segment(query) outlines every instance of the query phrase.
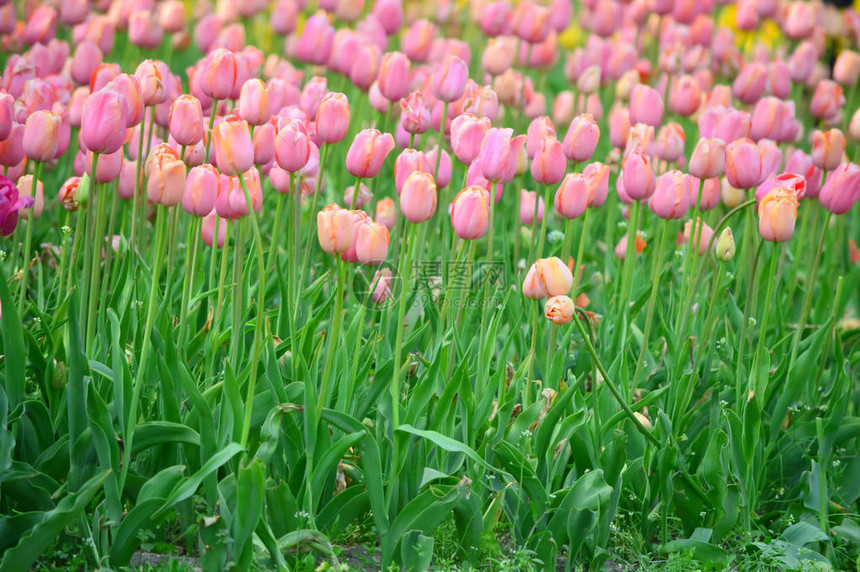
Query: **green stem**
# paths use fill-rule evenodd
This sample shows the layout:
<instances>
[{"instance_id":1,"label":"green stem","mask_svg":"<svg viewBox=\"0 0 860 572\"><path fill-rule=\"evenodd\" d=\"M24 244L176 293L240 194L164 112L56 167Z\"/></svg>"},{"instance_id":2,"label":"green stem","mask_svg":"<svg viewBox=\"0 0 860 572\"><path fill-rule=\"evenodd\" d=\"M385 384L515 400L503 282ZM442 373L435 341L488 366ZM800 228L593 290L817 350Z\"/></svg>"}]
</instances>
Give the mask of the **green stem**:
<instances>
[{"instance_id":1,"label":"green stem","mask_svg":"<svg viewBox=\"0 0 860 572\"><path fill-rule=\"evenodd\" d=\"M23 316L23 308L27 293L27 288L29 276L29 267L33 227L35 218L34 207L30 208L26 219L27 225L24 244L23 261L23 270L18 303L18 307L19 315ZM31 190L32 188L32 196L35 198L38 192L38 183L40 172L40 162L34 163L34 169Z\"/></svg>"},{"instance_id":2,"label":"green stem","mask_svg":"<svg viewBox=\"0 0 860 572\"><path fill-rule=\"evenodd\" d=\"M242 322L244 286L244 274L243 269L244 261L244 221L240 218L236 223L236 235L233 262L233 277L232 292L233 314L231 330L232 331L229 356L235 370L238 371L240 346L244 337L244 328Z\"/></svg>"},{"instance_id":3,"label":"green stem","mask_svg":"<svg viewBox=\"0 0 860 572\"><path fill-rule=\"evenodd\" d=\"M574 300L575 301L578 294L581 278L581 273L580 269L583 265L582 259L584 255L584 247L586 239L591 208L587 208L584 214L579 243L576 256L574 259L574 267L573 272L574 284L572 292Z\"/></svg>"},{"instance_id":4,"label":"green stem","mask_svg":"<svg viewBox=\"0 0 860 572\"><path fill-rule=\"evenodd\" d=\"M543 258L543 249L545 241L547 221L549 213L545 210L545 214L541 221L539 237L535 256L538 258ZM545 209L549 208L551 201L551 190L549 185L544 185L545 203ZM491 203L492 203L494 191L494 186L491 190ZM537 205L540 198L537 195L535 199ZM534 262L531 258L531 251L529 263ZM532 240L534 245L534 237L533 235ZM537 211L537 206L535 210Z\"/></svg>"},{"instance_id":5,"label":"green stem","mask_svg":"<svg viewBox=\"0 0 860 572\"><path fill-rule=\"evenodd\" d=\"M649 297L642 343L639 355L632 379L633 389L637 387L641 372L649 346L649 342L658 290L668 234L667 229L669 222L661 219L659 222L659 231L658 248L653 261L651 276L651 292Z\"/></svg>"},{"instance_id":6,"label":"green stem","mask_svg":"<svg viewBox=\"0 0 860 572\"><path fill-rule=\"evenodd\" d=\"M790 373L796 359L800 341L807 323L811 306L815 283L828 229L833 212L828 211L821 233L817 249L814 256L810 273L807 279L807 289L802 308L800 320L797 326L792 342L792 346L788 369Z\"/></svg>"},{"instance_id":7,"label":"green stem","mask_svg":"<svg viewBox=\"0 0 860 572\"><path fill-rule=\"evenodd\" d=\"M754 362L757 362L764 350L765 346L765 341L770 317L773 312L771 305L773 294L776 287L776 273L778 258L779 243L776 243L774 249L770 256L768 272L764 277L767 281L767 287L765 299L765 303L762 309L761 320L761 324L759 334L759 340L756 353L754 356ZM753 387L758 399L763 399L765 387ZM757 379L755 377L750 379Z\"/></svg>"},{"instance_id":8,"label":"green stem","mask_svg":"<svg viewBox=\"0 0 860 572\"><path fill-rule=\"evenodd\" d=\"M200 220L198 217L194 217L189 225L187 242L189 251L186 257L186 266L184 279L182 301L180 311L179 332L177 340L180 345L184 347L184 335L188 325L189 315L189 302L196 272L197 252L199 248L200 230L199 232Z\"/></svg>"},{"instance_id":9,"label":"green stem","mask_svg":"<svg viewBox=\"0 0 860 572\"><path fill-rule=\"evenodd\" d=\"M143 120L139 127L139 133L138 158L136 168L136 173L134 194L132 198L132 214L130 240L129 247L133 253L137 245L136 240L137 233L138 203L142 201L141 193L142 179L142 169L145 158L143 155L143 149L145 134L145 128L146 122ZM146 115L146 111L144 110L144 120Z\"/></svg>"},{"instance_id":10,"label":"green stem","mask_svg":"<svg viewBox=\"0 0 860 572\"><path fill-rule=\"evenodd\" d=\"M256 214L243 176L239 175L239 179L248 208L253 230L258 269L258 282L259 286L256 324L250 374L245 403L245 412L243 422L242 435L240 443L242 447L246 448L249 434L255 388L262 344L262 334L266 330L265 307L265 271L262 241Z\"/></svg>"},{"instance_id":11,"label":"green stem","mask_svg":"<svg viewBox=\"0 0 860 572\"><path fill-rule=\"evenodd\" d=\"M86 334L86 349L88 357L93 357L93 350L98 304L101 292L99 287L100 279L99 269L102 252L105 248L104 225L106 197L100 192L104 190L103 185L95 183L95 175L92 181L98 191L97 204L94 239L92 247L94 251L91 259L90 287L88 305L88 314ZM95 174L98 154L94 154L93 167L93 173Z\"/></svg>"},{"instance_id":12,"label":"green stem","mask_svg":"<svg viewBox=\"0 0 860 572\"><path fill-rule=\"evenodd\" d=\"M344 286L344 263L339 254L337 255L336 285L335 302L331 321L331 325L327 347L326 355L326 359L320 384L320 391L317 403L317 419L319 419L323 408L327 405L330 382L331 370L339 342L343 310Z\"/></svg>"},{"instance_id":13,"label":"green stem","mask_svg":"<svg viewBox=\"0 0 860 572\"><path fill-rule=\"evenodd\" d=\"M151 346L151 337L157 306L156 302L159 286L159 279L162 267L165 248L167 215L166 207L160 205L157 212L156 241L147 312L144 329L144 335L141 347L141 355L134 381L132 398L130 403L129 416L125 423L126 431L124 440L123 459L120 470L119 490L122 490L128 473L133 445L134 430L137 423L138 407Z\"/></svg>"}]
</instances>

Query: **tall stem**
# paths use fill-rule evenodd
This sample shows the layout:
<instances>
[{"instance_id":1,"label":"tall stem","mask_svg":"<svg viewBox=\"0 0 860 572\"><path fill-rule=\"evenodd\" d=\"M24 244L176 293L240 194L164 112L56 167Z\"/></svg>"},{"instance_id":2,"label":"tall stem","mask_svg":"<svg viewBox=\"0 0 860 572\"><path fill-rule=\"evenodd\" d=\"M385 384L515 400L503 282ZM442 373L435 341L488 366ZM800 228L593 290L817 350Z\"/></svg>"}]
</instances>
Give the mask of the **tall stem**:
<instances>
[{"instance_id":1,"label":"tall stem","mask_svg":"<svg viewBox=\"0 0 860 572\"><path fill-rule=\"evenodd\" d=\"M123 459L121 466L119 489L122 490L129 468L135 426L137 421L138 407L151 346L151 336L157 307L156 300L158 294L160 273L163 262L166 237L167 209L163 206L159 206L157 214L156 239L150 289L144 331L144 335L141 347L141 355L134 381L132 398L130 403L129 416L125 423L126 431L124 440Z\"/></svg>"},{"instance_id":2,"label":"tall stem","mask_svg":"<svg viewBox=\"0 0 860 572\"><path fill-rule=\"evenodd\" d=\"M184 279L182 300L180 312L178 343L184 346L184 335L188 325L189 315L189 304L190 296L195 281L197 254L199 248L200 230L199 232L200 220L198 217L194 217L189 225L188 236L186 243L188 246L188 254L186 257L186 269ZM214 240L217 240L217 235Z\"/></svg>"},{"instance_id":3,"label":"tall stem","mask_svg":"<svg viewBox=\"0 0 860 572\"><path fill-rule=\"evenodd\" d=\"M253 230L258 270L258 282L260 286L258 292L256 324L250 374L245 401L245 412L243 422L241 439L240 443L243 448L247 446L256 381L262 343L262 334L266 330L265 307L265 264L263 254L262 240L257 219L244 177L240 174L239 178L248 208Z\"/></svg>"},{"instance_id":4,"label":"tall stem","mask_svg":"<svg viewBox=\"0 0 860 572\"><path fill-rule=\"evenodd\" d=\"M790 373L795 361L800 341L807 323L811 306L815 283L828 229L833 212L828 211L815 254L808 279L807 292L804 298L800 319L793 338L788 370Z\"/></svg>"},{"instance_id":5,"label":"tall stem","mask_svg":"<svg viewBox=\"0 0 860 572\"><path fill-rule=\"evenodd\" d=\"M23 310L24 302L26 298L29 275L29 268L32 239L33 226L35 217L34 207L29 209L28 215L26 219L27 225L24 244L23 272L20 287L18 309L19 315L23 315ZM31 189L33 198L37 195L38 189L38 183L40 172L40 163L36 162L34 166L34 170Z\"/></svg>"},{"instance_id":6,"label":"tall stem","mask_svg":"<svg viewBox=\"0 0 860 572\"><path fill-rule=\"evenodd\" d=\"M317 402L317 420L321 414L322 409L327 406L330 381L331 369L339 341L343 310L344 286L344 279L343 274L344 263L338 253L336 268L336 284L335 303L333 311L330 332L327 346L326 359L320 384L320 393ZM395 361L395 377L397 366Z\"/></svg>"},{"instance_id":7,"label":"tall stem","mask_svg":"<svg viewBox=\"0 0 860 572\"><path fill-rule=\"evenodd\" d=\"M651 276L651 292L649 297L642 343L634 374L631 380L634 391L638 383L645 356L648 353L650 333L652 325L662 267L666 248L666 244L668 221L660 219L659 224L659 232L658 249L653 260Z\"/></svg>"},{"instance_id":8,"label":"tall stem","mask_svg":"<svg viewBox=\"0 0 860 572\"><path fill-rule=\"evenodd\" d=\"M86 335L86 349L88 357L92 357L98 304L100 297L100 276L99 271L102 253L105 248L104 231L104 225L106 198L103 194L104 186L95 182L95 177L98 154L94 153L93 166L93 177L92 181L100 196L96 197L96 215L94 240L91 247L93 251L91 261L90 287L88 305L88 313Z\"/></svg>"},{"instance_id":9,"label":"tall stem","mask_svg":"<svg viewBox=\"0 0 860 572\"><path fill-rule=\"evenodd\" d=\"M578 294L578 289L580 285L581 277L581 273L580 269L583 265L582 259L584 254L584 247L586 239L591 208L587 208L584 214L579 243L576 256L574 259L574 267L573 271L574 279L574 284L572 292L575 301Z\"/></svg>"},{"instance_id":10,"label":"tall stem","mask_svg":"<svg viewBox=\"0 0 860 572\"><path fill-rule=\"evenodd\" d=\"M767 282L767 287L765 299L765 303L762 309L761 324L759 334L759 340L756 353L754 356L754 362L757 362L764 350L765 346L765 341L770 317L773 312L771 308L773 293L776 287L776 275L777 263L779 258L778 251L779 251L777 242L771 255L769 267L765 278ZM764 388L755 387L756 394L760 399L764 397Z\"/></svg>"},{"instance_id":11,"label":"tall stem","mask_svg":"<svg viewBox=\"0 0 860 572\"><path fill-rule=\"evenodd\" d=\"M537 250L535 254L536 258L543 258L543 249L545 241L548 212L545 210L545 214L541 221L539 237L537 245ZM545 208L548 209L551 202L551 189L549 185L544 185L545 203ZM536 195L535 199L536 203L540 200ZM494 186L491 191L491 195L494 195ZM531 264L534 260L527 261ZM532 237L533 242L535 237ZM493 197L491 196L491 202Z\"/></svg>"}]
</instances>

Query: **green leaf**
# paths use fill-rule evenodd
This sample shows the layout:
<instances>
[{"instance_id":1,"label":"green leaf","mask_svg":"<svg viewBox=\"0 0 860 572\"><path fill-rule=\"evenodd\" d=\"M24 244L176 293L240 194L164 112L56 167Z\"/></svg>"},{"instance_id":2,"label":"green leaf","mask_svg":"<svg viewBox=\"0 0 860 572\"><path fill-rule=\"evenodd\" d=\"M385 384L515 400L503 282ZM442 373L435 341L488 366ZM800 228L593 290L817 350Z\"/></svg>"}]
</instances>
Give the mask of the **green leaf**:
<instances>
[{"instance_id":1,"label":"green leaf","mask_svg":"<svg viewBox=\"0 0 860 572\"><path fill-rule=\"evenodd\" d=\"M162 516L169 510L178 503L192 496L199 487L204 478L219 468L243 450L241 446L237 443L230 443L223 449L210 458L197 472L176 485L159 510L154 513L153 518L158 518Z\"/></svg>"},{"instance_id":2,"label":"green leaf","mask_svg":"<svg viewBox=\"0 0 860 572\"><path fill-rule=\"evenodd\" d=\"M418 429L410 425L406 424L397 427L396 431L403 432L427 439L435 445L449 452L455 452L465 454L466 456L486 470L493 471L493 467L483 459L471 448L461 442L434 431Z\"/></svg>"},{"instance_id":3,"label":"green leaf","mask_svg":"<svg viewBox=\"0 0 860 572\"><path fill-rule=\"evenodd\" d=\"M0 572L27 572L43 552L49 548L56 540L57 536L61 534L67 525L80 515L98 491L111 471L104 471L84 483L76 493L70 493L59 502L56 508L46 513L40 523L33 527L28 534L22 536L17 545L5 552L3 559L0 563Z\"/></svg>"},{"instance_id":4,"label":"green leaf","mask_svg":"<svg viewBox=\"0 0 860 572\"><path fill-rule=\"evenodd\" d=\"M265 471L262 461L255 459L246 467L240 468L238 472L238 482L236 510L232 520L233 543L234 550L233 559L239 568L247 570L251 567L254 552L253 551L252 535L263 513L263 507L265 496Z\"/></svg>"},{"instance_id":5,"label":"green leaf","mask_svg":"<svg viewBox=\"0 0 860 572\"><path fill-rule=\"evenodd\" d=\"M200 447L200 437L198 433L186 425L164 421L151 421L137 425L134 431L133 456L151 447L168 443L182 443Z\"/></svg>"},{"instance_id":6,"label":"green leaf","mask_svg":"<svg viewBox=\"0 0 860 572\"><path fill-rule=\"evenodd\" d=\"M14 410L23 399L26 391L25 365L26 359L22 323L18 313L16 304L9 289L5 273L0 264L0 307L2 307L2 316L0 320L0 329L2 329L3 357L5 372L5 378L4 382L9 404L9 409Z\"/></svg>"}]
</instances>

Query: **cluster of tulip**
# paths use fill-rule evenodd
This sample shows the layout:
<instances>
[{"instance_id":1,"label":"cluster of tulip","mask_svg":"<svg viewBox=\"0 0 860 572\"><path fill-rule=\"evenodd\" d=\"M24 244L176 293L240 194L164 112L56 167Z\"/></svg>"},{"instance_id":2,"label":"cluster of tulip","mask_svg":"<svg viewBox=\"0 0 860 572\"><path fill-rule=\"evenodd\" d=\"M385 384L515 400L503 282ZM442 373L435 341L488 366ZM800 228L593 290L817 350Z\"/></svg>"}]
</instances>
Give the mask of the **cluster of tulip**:
<instances>
[{"instance_id":1,"label":"cluster of tulip","mask_svg":"<svg viewBox=\"0 0 860 572\"><path fill-rule=\"evenodd\" d=\"M737 372L733 406L739 419L760 415L773 392L766 345L781 284L793 295L798 271L783 269L784 247L799 226L802 237L789 259L805 263L803 300L787 353L790 372L805 338L825 243L834 243L829 273L846 274L848 238L857 235L860 192L860 167L845 155L860 150L860 52L833 44L857 46L860 14L796 0L583 0L521 1L473 0L462 14L450 0L411 6L399 0L275 0L196 2L192 23L181 0L72 0L0 2L0 31L5 62L0 88L0 232L5 238L3 270L17 290L17 314L26 326L58 308L84 331L82 350L91 363L116 361L119 347L102 331L134 314L140 330L130 338L131 399L120 410L116 494L121 496L134 460L135 428L146 414L143 395L171 392L156 371L165 334L158 317L166 313L180 358L202 385L222 384L235 426L230 439L252 454L262 429L260 384L274 376L267 348L274 341L290 359L285 380L305 383L306 424L316 427L329 407L351 405L362 361L342 349L394 332L392 351L371 353L367 363L391 395L378 414L392 444L390 481L397 483L407 454L396 438L413 352L440 358L447 384L458 356L476 364L474 391L495 391L499 410L512 399L533 407L532 386L562 391L568 376L558 365L572 357L570 323L583 339L572 345L596 367L577 373L607 384L622 414L647 440L654 441L650 418L631 407L662 366L654 361L652 333L657 319L676 362L689 342L694 378L711 370L700 362L721 322L714 309L730 296L745 301L739 350L730 357ZM483 291L466 293L488 301L473 343L459 341L464 315L448 316L456 262L504 263L504 278L484 272ZM491 370L512 357L497 343L508 292L515 283L533 312L533 323L507 324L512 338L527 334L531 348L514 351L513 360L526 366L522 391L490 386ZM374 273L367 299L347 290L347 263ZM421 259L443 262L444 274L414 285L412 267ZM445 294L408 313L412 289L439 286ZM321 454L307 461L306 507L314 515L320 492L311 476ZM418 493L409 483L387 491L386 509ZM742 484L746 525L757 509L751 479ZM362 303L357 321L343 332L344 304ZM664 268L672 234L677 233L680 263ZM551 332L545 367L535 371L543 331ZM692 388L675 396L674 411L685 412L692 404ZM739 247L728 224L738 214L745 216ZM368 299L383 309L384 321L364 318ZM782 34L776 39L748 34L776 23ZM759 347L749 360L746 347L754 325ZM300 308L322 291L332 298L319 306ZM736 256L737 273L726 285L724 266ZM253 328L252 352L244 352L246 325ZM461 432L477 450L477 430ZM317 354L320 323L328 346ZM13 408L24 396L6 387ZM173 298L177 275L182 281L179 306ZM768 289L759 313L759 283ZM649 281L637 279L648 259ZM612 354L622 365L603 367ZM710 299L699 289L712 283Z\"/></svg>"}]
</instances>

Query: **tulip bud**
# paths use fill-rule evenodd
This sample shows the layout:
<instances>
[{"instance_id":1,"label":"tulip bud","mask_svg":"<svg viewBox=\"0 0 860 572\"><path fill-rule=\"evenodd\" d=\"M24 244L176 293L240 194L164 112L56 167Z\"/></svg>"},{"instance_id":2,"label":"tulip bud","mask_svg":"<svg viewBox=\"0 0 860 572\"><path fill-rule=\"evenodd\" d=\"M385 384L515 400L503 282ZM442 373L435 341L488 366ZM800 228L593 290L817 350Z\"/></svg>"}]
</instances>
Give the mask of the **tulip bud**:
<instances>
[{"instance_id":1,"label":"tulip bud","mask_svg":"<svg viewBox=\"0 0 860 572\"><path fill-rule=\"evenodd\" d=\"M377 202L376 209L376 215L375 217L376 221L384 225L389 229L393 228L396 222L396 208L393 199L386 197Z\"/></svg>"},{"instance_id":2,"label":"tulip bud","mask_svg":"<svg viewBox=\"0 0 860 572\"><path fill-rule=\"evenodd\" d=\"M121 148L113 153L100 154L95 176L92 172L93 154L91 151L86 153L85 165L86 169L86 173L98 183L107 183L116 180L120 174L123 162L123 153Z\"/></svg>"},{"instance_id":3,"label":"tulip bud","mask_svg":"<svg viewBox=\"0 0 860 572\"><path fill-rule=\"evenodd\" d=\"M346 95L342 93L330 92L324 96L317 110L315 122L317 133L324 143L337 143L344 139L349 129L350 115L350 106Z\"/></svg>"},{"instance_id":4,"label":"tulip bud","mask_svg":"<svg viewBox=\"0 0 860 572\"><path fill-rule=\"evenodd\" d=\"M589 200L590 190L589 183L584 175L577 173L570 173L565 176L558 189L554 198L554 207L556 212L561 216L568 219L577 218L583 214L589 205Z\"/></svg>"},{"instance_id":5,"label":"tulip bud","mask_svg":"<svg viewBox=\"0 0 860 572\"><path fill-rule=\"evenodd\" d=\"M226 221L219 221L216 213L212 212L202 219L201 232L201 237L206 245L212 248L216 240L215 233L217 224L218 235L217 238L217 248L222 248L226 239Z\"/></svg>"},{"instance_id":6,"label":"tulip bud","mask_svg":"<svg viewBox=\"0 0 860 572\"><path fill-rule=\"evenodd\" d=\"M24 154L28 159L39 162L45 162L53 160L57 156L62 119L60 115L49 111L40 110L34 112L28 117L24 128L23 141Z\"/></svg>"},{"instance_id":7,"label":"tulip bud","mask_svg":"<svg viewBox=\"0 0 860 572\"><path fill-rule=\"evenodd\" d=\"M345 205L350 205L350 208L360 208L370 203L372 199L372 194L365 184L359 184L358 196L355 196L355 185L352 185L346 188L343 199Z\"/></svg>"},{"instance_id":8,"label":"tulip bud","mask_svg":"<svg viewBox=\"0 0 860 572\"><path fill-rule=\"evenodd\" d=\"M267 122L270 119L272 112L269 100L268 88L264 82L257 78L252 78L244 83L241 89L238 104L238 108L239 116L251 125L260 125Z\"/></svg>"},{"instance_id":9,"label":"tulip bud","mask_svg":"<svg viewBox=\"0 0 860 572\"><path fill-rule=\"evenodd\" d=\"M38 181L35 191L33 188L33 175L26 175L19 178L17 182L17 186L21 199L32 201L29 207L20 208L17 212L19 218L24 219L32 219L40 217L44 209L45 204L44 197L44 185L42 181Z\"/></svg>"},{"instance_id":10,"label":"tulip bud","mask_svg":"<svg viewBox=\"0 0 860 572\"><path fill-rule=\"evenodd\" d=\"M463 95L464 90L468 76L468 66L463 60L456 56L448 54L445 58L440 66L434 72L431 85L434 96L443 101L449 103L458 99Z\"/></svg>"},{"instance_id":11,"label":"tulip bud","mask_svg":"<svg viewBox=\"0 0 860 572\"><path fill-rule=\"evenodd\" d=\"M127 125L126 109L118 92L109 90L102 90L93 93L87 98L84 104L81 121L81 138L84 145L90 151L101 153L113 153L122 147L125 137L125 129L117 127Z\"/></svg>"},{"instance_id":12,"label":"tulip bud","mask_svg":"<svg viewBox=\"0 0 860 572\"><path fill-rule=\"evenodd\" d=\"M482 141L491 127L491 121L487 118L464 114L455 118L451 124L451 143L452 149L459 160L469 166L480 153Z\"/></svg>"},{"instance_id":13,"label":"tulip bud","mask_svg":"<svg viewBox=\"0 0 860 572\"><path fill-rule=\"evenodd\" d=\"M655 127L659 126L662 121L664 109L663 99L659 92L652 88L643 84L639 84L632 89L630 103L630 120L632 124L643 123Z\"/></svg>"},{"instance_id":14,"label":"tulip bud","mask_svg":"<svg viewBox=\"0 0 860 572\"><path fill-rule=\"evenodd\" d=\"M76 199L76 194L82 178L74 176L65 181L58 192L58 200L67 211L72 212L77 211L79 207L79 203Z\"/></svg>"},{"instance_id":15,"label":"tulip bud","mask_svg":"<svg viewBox=\"0 0 860 572\"><path fill-rule=\"evenodd\" d=\"M229 176L236 176L249 170L254 164L254 150L248 123L232 115L220 123L212 131L216 161L221 172Z\"/></svg>"},{"instance_id":16,"label":"tulip bud","mask_svg":"<svg viewBox=\"0 0 860 572\"><path fill-rule=\"evenodd\" d=\"M838 129L832 129L825 132L815 130L812 135L812 160L814 165L824 170L833 170L841 164L846 145L845 135Z\"/></svg>"},{"instance_id":17,"label":"tulip bud","mask_svg":"<svg viewBox=\"0 0 860 572\"><path fill-rule=\"evenodd\" d=\"M655 192L650 198L648 204L652 212L662 219L678 219L683 217L687 212L692 193L692 188L690 176L673 169L657 178Z\"/></svg>"},{"instance_id":18,"label":"tulip bud","mask_svg":"<svg viewBox=\"0 0 860 572\"><path fill-rule=\"evenodd\" d=\"M304 123L297 119L283 119L278 120L278 125L274 143L275 159L281 168L289 172L296 172L306 166L311 154L311 142L309 133Z\"/></svg>"},{"instance_id":19,"label":"tulip bud","mask_svg":"<svg viewBox=\"0 0 860 572\"><path fill-rule=\"evenodd\" d=\"M563 178L566 167L566 159L563 152L561 144L553 137L548 136L541 141L531 164L531 173L536 182L548 185L552 185L557 183Z\"/></svg>"},{"instance_id":20,"label":"tulip bud","mask_svg":"<svg viewBox=\"0 0 860 572\"><path fill-rule=\"evenodd\" d=\"M354 177L365 178L375 177L379 172L385 159L395 145L394 139L390 133L382 133L375 129L365 129L357 134L346 156L346 168Z\"/></svg>"},{"instance_id":21,"label":"tulip bud","mask_svg":"<svg viewBox=\"0 0 860 572\"><path fill-rule=\"evenodd\" d=\"M698 234L698 252L699 256L704 256L708 251L708 247L713 237L713 229L709 226L699 217L696 221L696 228L693 227L693 221L687 221L684 226L683 233L683 243L692 244L696 241L696 234Z\"/></svg>"},{"instance_id":22,"label":"tulip bud","mask_svg":"<svg viewBox=\"0 0 860 572\"><path fill-rule=\"evenodd\" d=\"M186 166L180 159L176 151L166 144L161 144L151 153L146 163L147 187L147 194L150 201L168 207L176 206L181 200L185 190L186 176Z\"/></svg>"},{"instance_id":23,"label":"tulip bud","mask_svg":"<svg viewBox=\"0 0 860 572\"><path fill-rule=\"evenodd\" d=\"M513 136L513 129L507 128L490 128L481 144L480 161L483 175L488 181L506 183L512 180L516 173L518 150L525 145L525 135Z\"/></svg>"},{"instance_id":24,"label":"tulip bud","mask_svg":"<svg viewBox=\"0 0 860 572\"><path fill-rule=\"evenodd\" d=\"M459 193L455 198L451 207L451 220L455 233L464 240L473 240L483 237L489 227L489 211L490 207L488 191L481 186L470 186Z\"/></svg>"},{"instance_id":25,"label":"tulip bud","mask_svg":"<svg viewBox=\"0 0 860 572\"><path fill-rule=\"evenodd\" d=\"M401 123L405 131L410 134L420 134L425 132L430 128L431 118L430 113L424 104L424 99L420 91L415 91L407 97L400 100L401 114Z\"/></svg>"},{"instance_id":26,"label":"tulip bud","mask_svg":"<svg viewBox=\"0 0 860 572\"><path fill-rule=\"evenodd\" d=\"M819 200L824 207L835 214L843 214L852 208L860 197L860 168L852 163L842 163L832 172L828 176L819 196Z\"/></svg>"},{"instance_id":27,"label":"tulip bud","mask_svg":"<svg viewBox=\"0 0 860 572\"><path fill-rule=\"evenodd\" d=\"M183 94L171 103L169 118L169 132L179 145L188 146L193 145L202 140L204 133L204 122L202 109L200 101L190 94Z\"/></svg>"},{"instance_id":28,"label":"tulip bud","mask_svg":"<svg viewBox=\"0 0 860 572\"><path fill-rule=\"evenodd\" d=\"M545 207L543 198L538 196L537 192L528 191L524 189L521 190L520 207L520 221L525 225L532 225L536 222L539 223L543 220ZM537 200L537 217L535 220L535 204Z\"/></svg>"},{"instance_id":29,"label":"tulip bud","mask_svg":"<svg viewBox=\"0 0 860 572\"><path fill-rule=\"evenodd\" d=\"M221 100L229 98L235 89L239 74L238 64L235 55L228 50L220 48L207 55L201 70L196 72L202 76L200 86L204 95L216 100Z\"/></svg>"},{"instance_id":30,"label":"tulip bud","mask_svg":"<svg viewBox=\"0 0 860 572\"><path fill-rule=\"evenodd\" d=\"M766 175L763 176L763 171L761 151L751 139L744 138L732 142L726 148L726 176L730 184L735 188L748 189L756 186L762 182Z\"/></svg>"},{"instance_id":31,"label":"tulip bud","mask_svg":"<svg viewBox=\"0 0 860 572\"><path fill-rule=\"evenodd\" d=\"M573 288L573 276L571 270L558 257L551 257L537 260L530 268L524 280L522 290L525 297L535 299L566 295Z\"/></svg>"},{"instance_id":32,"label":"tulip bud","mask_svg":"<svg viewBox=\"0 0 860 572\"><path fill-rule=\"evenodd\" d=\"M718 259L724 262L731 260L734 256L736 251L736 247L732 232L730 227L726 227L719 236L715 245L715 252Z\"/></svg>"},{"instance_id":33,"label":"tulip bud","mask_svg":"<svg viewBox=\"0 0 860 572\"><path fill-rule=\"evenodd\" d=\"M575 311L575 305L572 299L566 295L558 295L548 299L545 305L544 312L546 319L557 325L562 325L571 322L574 317Z\"/></svg>"},{"instance_id":34,"label":"tulip bud","mask_svg":"<svg viewBox=\"0 0 860 572\"><path fill-rule=\"evenodd\" d=\"M707 179L720 176L725 172L726 160L726 150L725 145L721 139L708 138L704 138L699 140L695 148L689 163L689 172L694 176L701 179Z\"/></svg>"},{"instance_id":35,"label":"tulip bud","mask_svg":"<svg viewBox=\"0 0 860 572\"><path fill-rule=\"evenodd\" d=\"M400 208L405 217L413 223L420 223L429 220L435 212L437 200L436 187L432 174L416 171L409 176L404 183L400 195Z\"/></svg>"},{"instance_id":36,"label":"tulip bud","mask_svg":"<svg viewBox=\"0 0 860 572\"><path fill-rule=\"evenodd\" d=\"M818 83L814 93L810 104L810 108L814 117L827 120L836 118L839 114L845 102L842 86L830 80L825 80Z\"/></svg>"},{"instance_id":37,"label":"tulip bud","mask_svg":"<svg viewBox=\"0 0 860 572\"><path fill-rule=\"evenodd\" d=\"M381 62L378 79L379 89L382 95L390 102L396 102L407 95L409 91L409 85L410 65L409 60L402 52L389 52L384 55Z\"/></svg>"},{"instance_id":38,"label":"tulip bud","mask_svg":"<svg viewBox=\"0 0 860 572\"><path fill-rule=\"evenodd\" d=\"M165 86L167 79L163 74L158 63L152 60L145 60L138 65L134 74L140 85L144 105L148 106L152 106L163 102L166 96Z\"/></svg>"},{"instance_id":39,"label":"tulip bud","mask_svg":"<svg viewBox=\"0 0 860 572\"><path fill-rule=\"evenodd\" d=\"M660 128L655 141L655 151L658 158L670 162L678 161L683 155L685 146L685 134L682 127L676 123L670 123Z\"/></svg>"},{"instance_id":40,"label":"tulip bud","mask_svg":"<svg viewBox=\"0 0 860 572\"><path fill-rule=\"evenodd\" d=\"M188 174L185 184L184 193L181 200L183 208L190 214L200 217L206 216L213 210L220 186L220 176L217 170L209 163L192 168Z\"/></svg>"},{"instance_id":41,"label":"tulip bud","mask_svg":"<svg viewBox=\"0 0 860 572\"><path fill-rule=\"evenodd\" d=\"M852 86L857 82L860 75L860 54L853 50L843 49L837 58L833 68L833 74L834 80L844 86Z\"/></svg>"},{"instance_id":42,"label":"tulip bud","mask_svg":"<svg viewBox=\"0 0 860 572\"><path fill-rule=\"evenodd\" d=\"M355 251L357 260L361 263L376 266L382 264L387 256L390 240L390 236L388 228L384 225L373 221L367 221L357 226L355 240Z\"/></svg>"},{"instance_id":43,"label":"tulip bud","mask_svg":"<svg viewBox=\"0 0 860 572\"><path fill-rule=\"evenodd\" d=\"M653 194L656 182L649 157L638 152L633 152L623 159L622 166L622 173L625 192L632 200L644 200L649 198Z\"/></svg>"},{"instance_id":44,"label":"tulip bud","mask_svg":"<svg viewBox=\"0 0 860 572\"><path fill-rule=\"evenodd\" d=\"M794 231L797 215L798 199L792 190L782 187L776 187L767 194L760 202L758 207L759 225L759 230L763 239L776 242L783 242L790 239Z\"/></svg>"},{"instance_id":45,"label":"tulip bud","mask_svg":"<svg viewBox=\"0 0 860 572\"><path fill-rule=\"evenodd\" d=\"M600 130L592 115L588 114L581 114L574 118L571 122L562 145L565 156L570 160L580 162L588 162L592 157L599 141L600 134Z\"/></svg>"}]
</instances>

